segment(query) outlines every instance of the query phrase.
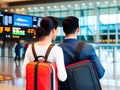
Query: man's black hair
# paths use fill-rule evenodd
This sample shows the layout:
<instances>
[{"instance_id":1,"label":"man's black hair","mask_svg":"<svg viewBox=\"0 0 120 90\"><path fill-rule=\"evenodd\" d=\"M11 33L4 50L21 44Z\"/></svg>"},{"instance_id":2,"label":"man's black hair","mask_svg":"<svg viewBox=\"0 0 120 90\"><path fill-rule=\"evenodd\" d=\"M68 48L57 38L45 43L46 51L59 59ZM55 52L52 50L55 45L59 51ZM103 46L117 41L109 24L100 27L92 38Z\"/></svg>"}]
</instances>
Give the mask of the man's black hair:
<instances>
[{"instance_id":1,"label":"man's black hair","mask_svg":"<svg viewBox=\"0 0 120 90\"><path fill-rule=\"evenodd\" d=\"M66 35L69 34L75 33L76 30L79 26L79 19L77 17L71 16L69 16L65 18L62 23L63 28L63 32L64 31Z\"/></svg>"}]
</instances>

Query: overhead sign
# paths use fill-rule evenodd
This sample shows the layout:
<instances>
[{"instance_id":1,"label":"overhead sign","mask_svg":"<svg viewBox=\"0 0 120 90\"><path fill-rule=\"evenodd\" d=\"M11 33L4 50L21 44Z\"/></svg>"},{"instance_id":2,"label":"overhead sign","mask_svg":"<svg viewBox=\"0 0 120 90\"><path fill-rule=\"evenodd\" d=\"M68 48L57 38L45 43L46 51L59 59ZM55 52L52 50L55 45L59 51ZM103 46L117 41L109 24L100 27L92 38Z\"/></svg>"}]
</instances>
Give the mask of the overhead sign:
<instances>
[{"instance_id":1,"label":"overhead sign","mask_svg":"<svg viewBox=\"0 0 120 90\"><path fill-rule=\"evenodd\" d=\"M0 12L0 40L3 39L9 40L12 39L17 39L15 38L20 39L24 39L22 40L27 39L31 39L29 40L33 39L36 39L36 30L35 28L41 25L40 24L40 23L42 19L42 17L40 17L25 15L17 14L4 12Z\"/></svg>"},{"instance_id":2,"label":"overhead sign","mask_svg":"<svg viewBox=\"0 0 120 90\"><path fill-rule=\"evenodd\" d=\"M14 20L13 25L16 26L28 27L32 27L32 17L30 16L26 16L15 14L14 15Z\"/></svg>"}]
</instances>

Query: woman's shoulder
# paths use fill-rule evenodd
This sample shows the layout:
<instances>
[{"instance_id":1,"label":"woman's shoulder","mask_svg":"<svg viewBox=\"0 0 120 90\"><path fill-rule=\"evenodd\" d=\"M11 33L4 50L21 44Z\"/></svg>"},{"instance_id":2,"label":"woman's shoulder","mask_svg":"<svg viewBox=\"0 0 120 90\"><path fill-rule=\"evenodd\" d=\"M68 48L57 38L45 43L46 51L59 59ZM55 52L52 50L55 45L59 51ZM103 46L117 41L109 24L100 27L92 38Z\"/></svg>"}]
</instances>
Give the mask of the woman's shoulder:
<instances>
[{"instance_id":1,"label":"woman's shoulder","mask_svg":"<svg viewBox=\"0 0 120 90\"><path fill-rule=\"evenodd\" d=\"M61 49L61 47L55 44L54 43L54 48Z\"/></svg>"},{"instance_id":2,"label":"woman's shoulder","mask_svg":"<svg viewBox=\"0 0 120 90\"><path fill-rule=\"evenodd\" d=\"M61 51L63 49L61 47L55 44L53 48L53 50L57 51Z\"/></svg>"},{"instance_id":3,"label":"woman's shoulder","mask_svg":"<svg viewBox=\"0 0 120 90\"><path fill-rule=\"evenodd\" d=\"M61 47L55 44L54 43L53 49L52 47L53 51L61 51L63 49ZM35 44L34 47L37 48L46 48L48 46L39 46ZM28 49L32 49L32 45L31 43L28 47Z\"/></svg>"}]
</instances>

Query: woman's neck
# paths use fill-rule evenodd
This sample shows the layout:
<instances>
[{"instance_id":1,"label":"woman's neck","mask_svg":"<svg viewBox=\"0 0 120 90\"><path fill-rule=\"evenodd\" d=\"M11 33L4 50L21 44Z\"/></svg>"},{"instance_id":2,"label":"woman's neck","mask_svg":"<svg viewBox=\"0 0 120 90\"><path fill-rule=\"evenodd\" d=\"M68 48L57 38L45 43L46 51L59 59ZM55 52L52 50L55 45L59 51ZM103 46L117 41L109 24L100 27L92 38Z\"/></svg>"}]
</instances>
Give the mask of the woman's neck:
<instances>
[{"instance_id":1,"label":"woman's neck","mask_svg":"<svg viewBox=\"0 0 120 90\"><path fill-rule=\"evenodd\" d=\"M48 45L52 43L52 39L50 37L46 36L44 37L36 43L39 45L44 45L42 46L47 45Z\"/></svg>"}]
</instances>

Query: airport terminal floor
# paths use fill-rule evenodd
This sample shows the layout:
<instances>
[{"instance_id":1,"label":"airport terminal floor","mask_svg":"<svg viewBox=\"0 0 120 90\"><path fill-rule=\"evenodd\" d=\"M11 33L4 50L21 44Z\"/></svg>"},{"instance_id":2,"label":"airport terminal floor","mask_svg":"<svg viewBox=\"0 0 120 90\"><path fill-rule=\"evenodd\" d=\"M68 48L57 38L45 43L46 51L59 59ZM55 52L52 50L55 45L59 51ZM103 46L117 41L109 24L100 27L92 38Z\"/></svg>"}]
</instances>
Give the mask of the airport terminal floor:
<instances>
[{"instance_id":1,"label":"airport terminal floor","mask_svg":"<svg viewBox=\"0 0 120 90\"><path fill-rule=\"evenodd\" d=\"M0 90L25 90L25 81L21 76L21 72L20 74L22 63L23 63L23 59L19 60L21 61L17 61L15 62L13 58L4 57L0 57ZM102 62L102 63L105 68L106 72L104 76L100 81L102 85L102 90L120 90L120 62Z\"/></svg>"}]
</instances>

